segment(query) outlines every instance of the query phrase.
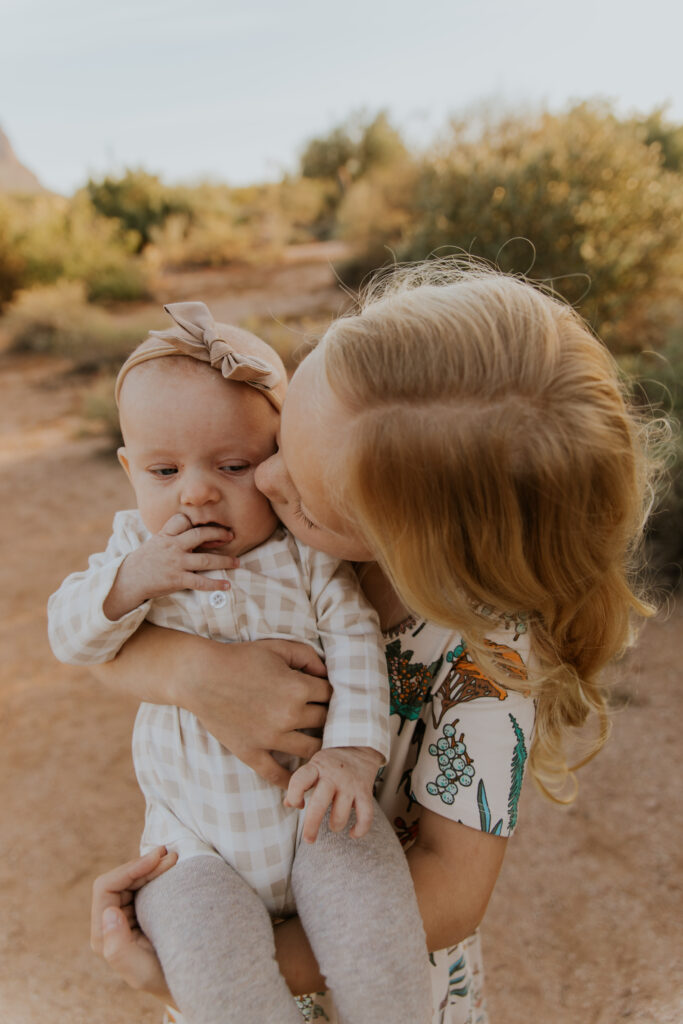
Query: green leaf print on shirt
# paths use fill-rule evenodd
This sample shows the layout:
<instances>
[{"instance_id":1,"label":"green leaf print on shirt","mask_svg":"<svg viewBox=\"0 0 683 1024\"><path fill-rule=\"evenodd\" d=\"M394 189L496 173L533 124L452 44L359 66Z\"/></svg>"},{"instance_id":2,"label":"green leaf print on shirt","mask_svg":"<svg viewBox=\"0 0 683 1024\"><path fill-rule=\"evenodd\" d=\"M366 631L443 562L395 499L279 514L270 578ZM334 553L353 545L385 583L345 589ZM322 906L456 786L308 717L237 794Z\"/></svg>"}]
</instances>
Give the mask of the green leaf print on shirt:
<instances>
[{"instance_id":1,"label":"green leaf print on shirt","mask_svg":"<svg viewBox=\"0 0 683 1024\"><path fill-rule=\"evenodd\" d=\"M502 817L492 828L491 823L491 814L485 787L484 781L480 779L477 792L477 801L479 809L481 831L496 835L501 835L503 823Z\"/></svg>"},{"instance_id":2,"label":"green leaf print on shirt","mask_svg":"<svg viewBox=\"0 0 683 1024\"><path fill-rule=\"evenodd\" d=\"M527 758L527 750L523 732L513 715L509 714L508 716L513 728L517 741L513 753L511 764L511 785L508 802L509 823L508 828L510 833L514 830L517 820L518 803L521 791L525 765Z\"/></svg>"},{"instance_id":3,"label":"green leaf print on shirt","mask_svg":"<svg viewBox=\"0 0 683 1024\"><path fill-rule=\"evenodd\" d=\"M453 805L459 786L467 788L471 786L475 773L473 760L468 756L463 732L456 738L456 729L459 719L454 719L452 723L445 724L442 730L443 736L429 746L428 753L437 759L439 773L434 781L426 784L426 791L433 796L439 796L442 802L448 805Z\"/></svg>"},{"instance_id":4,"label":"green leaf print on shirt","mask_svg":"<svg viewBox=\"0 0 683 1024\"><path fill-rule=\"evenodd\" d=\"M430 692L433 682L443 662L443 656L428 665L412 661L413 650L402 650L400 639L395 639L386 645L386 654L391 690L391 714L398 714L402 720L398 732L400 733L405 721L418 719L423 705Z\"/></svg>"}]
</instances>

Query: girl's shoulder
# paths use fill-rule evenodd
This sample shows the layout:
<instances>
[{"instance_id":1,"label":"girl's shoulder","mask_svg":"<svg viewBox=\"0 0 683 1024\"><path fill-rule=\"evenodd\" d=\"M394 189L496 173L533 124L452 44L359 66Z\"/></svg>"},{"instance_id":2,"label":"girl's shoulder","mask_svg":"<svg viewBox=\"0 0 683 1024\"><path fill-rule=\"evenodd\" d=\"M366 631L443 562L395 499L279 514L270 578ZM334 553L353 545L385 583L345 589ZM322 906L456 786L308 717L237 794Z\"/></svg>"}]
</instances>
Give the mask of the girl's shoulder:
<instances>
[{"instance_id":1,"label":"girl's shoulder","mask_svg":"<svg viewBox=\"0 0 683 1024\"><path fill-rule=\"evenodd\" d=\"M480 647L495 666L514 676L525 676L530 655L530 641L527 617L521 613L516 615L486 612L489 626L478 645L469 644L461 630L421 619L410 614L401 623L383 632L387 650L399 648L406 652L410 651L422 660L435 661L440 658L449 663L462 658L470 662L476 661L476 648Z\"/></svg>"}]
</instances>

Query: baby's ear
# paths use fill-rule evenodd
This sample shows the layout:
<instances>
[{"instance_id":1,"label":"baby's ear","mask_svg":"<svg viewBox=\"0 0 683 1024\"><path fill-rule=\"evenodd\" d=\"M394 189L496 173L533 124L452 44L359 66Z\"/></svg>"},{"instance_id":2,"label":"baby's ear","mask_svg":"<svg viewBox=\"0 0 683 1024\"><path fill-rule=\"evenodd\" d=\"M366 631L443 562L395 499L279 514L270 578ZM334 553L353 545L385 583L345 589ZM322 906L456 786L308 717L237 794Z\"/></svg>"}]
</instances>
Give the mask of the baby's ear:
<instances>
[{"instance_id":1,"label":"baby's ear","mask_svg":"<svg viewBox=\"0 0 683 1024\"><path fill-rule=\"evenodd\" d=\"M129 463L125 447L120 447L117 451L118 460L120 464L124 470L130 481L131 475Z\"/></svg>"}]
</instances>

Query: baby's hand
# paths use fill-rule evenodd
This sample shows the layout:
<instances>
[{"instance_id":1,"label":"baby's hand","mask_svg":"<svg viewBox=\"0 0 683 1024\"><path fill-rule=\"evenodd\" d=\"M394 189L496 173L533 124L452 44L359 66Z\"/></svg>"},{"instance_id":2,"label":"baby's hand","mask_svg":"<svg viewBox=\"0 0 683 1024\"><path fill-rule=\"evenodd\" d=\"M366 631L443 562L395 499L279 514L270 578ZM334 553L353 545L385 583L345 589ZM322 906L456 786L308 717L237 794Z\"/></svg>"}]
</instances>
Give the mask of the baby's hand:
<instances>
[{"instance_id":1,"label":"baby's hand","mask_svg":"<svg viewBox=\"0 0 683 1024\"><path fill-rule=\"evenodd\" d=\"M330 827L333 832L341 831L347 823L352 807L355 811L356 822L349 834L354 838L361 838L369 831L373 815L372 795L374 782L383 758L376 750L366 747L323 748L293 774L284 802L285 806L304 808L304 792L315 787L306 809L302 839L310 843L314 842L327 808L331 806Z\"/></svg>"},{"instance_id":2,"label":"baby's hand","mask_svg":"<svg viewBox=\"0 0 683 1024\"><path fill-rule=\"evenodd\" d=\"M171 517L157 533L153 535L139 547L126 556L120 567L113 585L103 607L105 614L111 621L115 621L147 600L187 589L210 591L230 588L230 582L197 575L203 571L235 568L240 562L231 556L207 551L196 551L200 546L212 541L227 543L233 538L230 530L217 526L203 526L193 527L189 519L181 512Z\"/></svg>"}]
</instances>

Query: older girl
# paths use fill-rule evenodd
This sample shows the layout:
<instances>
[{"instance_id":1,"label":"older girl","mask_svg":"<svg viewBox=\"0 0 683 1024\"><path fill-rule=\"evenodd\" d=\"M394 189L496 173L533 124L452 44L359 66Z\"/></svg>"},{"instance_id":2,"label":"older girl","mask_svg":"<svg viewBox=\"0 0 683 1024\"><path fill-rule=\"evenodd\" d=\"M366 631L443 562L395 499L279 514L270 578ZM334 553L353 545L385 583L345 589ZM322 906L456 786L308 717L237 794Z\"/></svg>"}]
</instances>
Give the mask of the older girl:
<instances>
[{"instance_id":1,"label":"older girl","mask_svg":"<svg viewBox=\"0 0 683 1024\"><path fill-rule=\"evenodd\" d=\"M393 737L390 759L380 784L379 801L404 843L432 958L434 1024L487 1021L477 932L515 825L522 778L526 765L547 793L557 793L571 777L566 754L567 736L593 713L600 724L596 749L605 737L605 703L599 673L629 643L631 619L651 612L632 587L633 561L649 501L647 432L624 397L612 358L571 308L528 283L490 271L427 266L408 269L370 291L359 313L338 319L294 375L283 410L279 452L259 468L256 480L282 521L296 536L318 549L361 562L364 589L381 616L391 677ZM316 742L296 730L312 724L312 710L329 692L323 679L291 670L312 665L301 647L269 644L223 646L150 628L130 642L113 665L99 674L143 698L190 708L218 738L265 777L285 785L287 779L268 751L275 749L309 756ZM97 880L94 899L93 944L133 984L164 994L163 980L150 950L134 927L131 893L149 877L171 865L160 850ZM275 929L279 965L294 995L323 990L325 985L296 917ZM268 674L270 693L258 708L245 701L241 679ZM336 1019L326 996L309 996L304 1013Z\"/></svg>"}]
</instances>

